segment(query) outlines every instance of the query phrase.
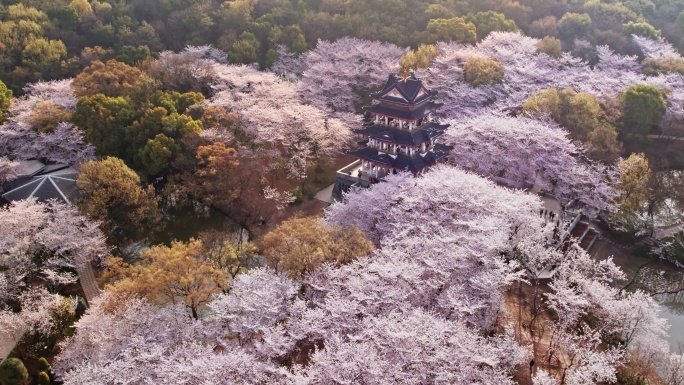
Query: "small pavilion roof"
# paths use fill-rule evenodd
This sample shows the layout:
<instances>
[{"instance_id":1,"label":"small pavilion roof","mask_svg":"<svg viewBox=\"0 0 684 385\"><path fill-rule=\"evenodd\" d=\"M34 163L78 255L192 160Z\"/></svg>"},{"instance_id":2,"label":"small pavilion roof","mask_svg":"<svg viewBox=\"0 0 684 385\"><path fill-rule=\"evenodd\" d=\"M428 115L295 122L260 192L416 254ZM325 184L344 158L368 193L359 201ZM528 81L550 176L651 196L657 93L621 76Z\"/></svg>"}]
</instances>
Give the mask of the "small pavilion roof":
<instances>
[{"instance_id":1,"label":"small pavilion roof","mask_svg":"<svg viewBox=\"0 0 684 385\"><path fill-rule=\"evenodd\" d=\"M357 134L386 142L395 143L401 145L419 147L422 143L429 142L442 135L449 126L436 123L437 122L430 122L424 126L412 131L383 125L371 125L355 131Z\"/></svg>"},{"instance_id":2,"label":"small pavilion roof","mask_svg":"<svg viewBox=\"0 0 684 385\"><path fill-rule=\"evenodd\" d=\"M76 186L76 180L78 175L78 171L64 164L52 164L44 167L32 176L20 178L14 181L12 188L1 196L8 201L13 201L31 198L35 198L39 201L46 201L50 199L54 199L66 204L72 204L78 195L78 190Z\"/></svg>"},{"instance_id":3,"label":"small pavilion roof","mask_svg":"<svg viewBox=\"0 0 684 385\"><path fill-rule=\"evenodd\" d=\"M38 173L46 167L45 164L38 160L33 159L31 160L24 160L17 163L19 163L15 169L15 172L18 178L25 177L29 177L34 175Z\"/></svg>"},{"instance_id":4,"label":"small pavilion roof","mask_svg":"<svg viewBox=\"0 0 684 385\"><path fill-rule=\"evenodd\" d=\"M409 75L406 79L396 74L390 74L382 90L376 93L370 94L373 98L379 101L385 101L398 104L413 105L419 103L432 97L438 92L427 90L420 79L416 78L414 74Z\"/></svg>"}]
</instances>

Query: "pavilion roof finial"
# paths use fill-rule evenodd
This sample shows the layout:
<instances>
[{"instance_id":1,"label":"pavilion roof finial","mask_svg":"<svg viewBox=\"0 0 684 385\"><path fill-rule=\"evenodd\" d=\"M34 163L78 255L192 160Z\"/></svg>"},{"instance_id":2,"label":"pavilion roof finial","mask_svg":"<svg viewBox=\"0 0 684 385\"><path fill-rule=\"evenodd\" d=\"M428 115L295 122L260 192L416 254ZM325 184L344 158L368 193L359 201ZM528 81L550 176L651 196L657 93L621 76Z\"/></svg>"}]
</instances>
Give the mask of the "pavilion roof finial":
<instances>
[{"instance_id":1,"label":"pavilion roof finial","mask_svg":"<svg viewBox=\"0 0 684 385\"><path fill-rule=\"evenodd\" d=\"M408 67L402 67L402 77L404 82L406 82L409 76L409 71Z\"/></svg>"}]
</instances>

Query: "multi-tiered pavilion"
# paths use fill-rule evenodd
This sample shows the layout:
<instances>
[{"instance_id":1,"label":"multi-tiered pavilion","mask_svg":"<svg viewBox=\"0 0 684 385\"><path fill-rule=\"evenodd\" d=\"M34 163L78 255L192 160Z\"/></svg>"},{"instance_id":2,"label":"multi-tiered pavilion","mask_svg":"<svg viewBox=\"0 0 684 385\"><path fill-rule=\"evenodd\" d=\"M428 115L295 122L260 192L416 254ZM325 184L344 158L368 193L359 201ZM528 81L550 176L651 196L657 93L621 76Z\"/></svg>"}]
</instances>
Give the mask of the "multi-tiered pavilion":
<instances>
[{"instance_id":1,"label":"multi-tiered pavilion","mask_svg":"<svg viewBox=\"0 0 684 385\"><path fill-rule=\"evenodd\" d=\"M334 191L336 194L347 190L351 185L358 184L364 186L389 174L404 171L419 175L433 165L446 159L452 147L435 142L450 125L440 124L434 120L434 112L444 104L433 101L437 92L428 90L420 79L416 78L413 74L400 76L392 73L381 91L371 94L375 103L364 108L370 121L354 132L367 140L365 147L347 152L360 159L339 171Z\"/></svg>"}]
</instances>

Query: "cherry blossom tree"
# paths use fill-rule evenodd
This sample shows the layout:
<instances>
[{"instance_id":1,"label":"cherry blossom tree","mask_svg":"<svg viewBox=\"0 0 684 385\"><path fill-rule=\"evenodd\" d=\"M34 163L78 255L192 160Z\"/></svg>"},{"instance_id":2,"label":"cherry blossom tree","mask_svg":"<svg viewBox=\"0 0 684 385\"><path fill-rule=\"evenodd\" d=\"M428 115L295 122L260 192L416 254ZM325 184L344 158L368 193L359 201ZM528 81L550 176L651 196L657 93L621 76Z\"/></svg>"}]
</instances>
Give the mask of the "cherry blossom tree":
<instances>
[{"instance_id":1,"label":"cherry blossom tree","mask_svg":"<svg viewBox=\"0 0 684 385\"><path fill-rule=\"evenodd\" d=\"M486 330L492 327L498 315L502 301L500 288L515 280L514 264L507 263L500 257L501 253L512 248L524 236L541 241L544 237L538 213L540 202L534 196L497 187L491 182L453 167L440 166L417 179L407 175L392 176L386 182L367 190L348 195L344 204L333 204L327 211L326 220L345 226L354 224L382 249L380 256L371 261L361 260L357 263L400 265L399 271L407 273L415 283L407 282L407 287L386 288L379 280L372 286L374 294L379 296L377 304L385 309L392 309L386 302L399 303L403 301L417 305L428 303L450 318L463 320L473 326ZM355 266L351 269L362 271L388 268ZM397 293L397 298L390 297L388 293ZM404 282L410 278L406 277L397 281ZM341 297L354 294L343 292ZM355 273L345 270L346 276ZM323 278L335 282L332 277ZM348 292L358 292L359 288Z\"/></svg>"},{"instance_id":2,"label":"cherry blossom tree","mask_svg":"<svg viewBox=\"0 0 684 385\"><path fill-rule=\"evenodd\" d=\"M0 222L6 230L0 236L0 273L8 289L0 295L1 302L19 295L27 285L28 281L34 278L41 278L48 284L52 285L75 282L76 276L63 269L73 270L79 265L103 258L108 251L104 237L98 227L98 223L90 220L79 214L75 208L56 203L41 203L34 200L24 200L12 203L8 206L0 209Z\"/></svg>"},{"instance_id":3,"label":"cherry blossom tree","mask_svg":"<svg viewBox=\"0 0 684 385\"><path fill-rule=\"evenodd\" d=\"M454 147L451 155L452 162L466 169L488 177L503 177L511 180L522 187L536 185L567 201L577 199L586 204L589 214L595 210L605 210L613 207L613 201L617 194L612 186L613 180L610 170L587 161L581 161L577 155L583 151L567 138L567 132L551 121L541 121L521 117L515 118L500 116L493 114L486 114L477 118L454 122L447 134L446 141Z\"/></svg>"},{"instance_id":4,"label":"cherry blossom tree","mask_svg":"<svg viewBox=\"0 0 684 385\"><path fill-rule=\"evenodd\" d=\"M647 58L663 58L680 59L682 58L677 49L663 38L654 39L636 35L632 35L632 39Z\"/></svg>"},{"instance_id":5,"label":"cherry blossom tree","mask_svg":"<svg viewBox=\"0 0 684 385\"><path fill-rule=\"evenodd\" d=\"M562 369L560 375L562 381L571 384L579 384L606 381L615 381L616 367L623 362L623 357L628 349L635 349L646 360L668 355L666 339L667 322L658 315L659 307L651 297L641 292L625 293L611 284L616 280L623 279L624 275L611 259L597 261L576 245L571 245L562 259L556 262L557 268L549 286L550 292L546 294L547 306L558 315L556 320L547 319L544 330L550 330L550 341L546 355L547 361L558 360Z\"/></svg>"},{"instance_id":6,"label":"cherry blossom tree","mask_svg":"<svg viewBox=\"0 0 684 385\"><path fill-rule=\"evenodd\" d=\"M287 335L285 329L277 324L286 320L289 313L289 308L299 288L297 284L282 274L277 274L267 269L258 269L246 274L239 275L234 282L230 293L221 295L208 306L213 311L207 322L216 326L212 328L219 344L227 350L232 350L241 346L245 348L250 352L266 359L272 358L285 357L294 347L295 340Z\"/></svg>"},{"instance_id":7,"label":"cherry blossom tree","mask_svg":"<svg viewBox=\"0 0 684 385\"><path fill-rule=\"evenodd\" d=\"M216 48L209 45L203 45L201 46L186 46L181 53L186 54L202 59L208 60L222 64L228 64L227 53L221 50Z\"/></svg>"},{"instance_id":8,"label":"cherry blossom tree","mask_svg":"<svg viewBox=\"0 0 684 385\"><path fill-rule=\"evenodd\" d=\"M82 132L70 123L66 122L57 122L57 128L51 132L37 132L30 123L32 114L38 105L48 102L64 111L68 115L74 111L77 100L71 87L71 79L58 81L31 83L25 89L27 95L16 99L8 111L9 118L7 122L0 126L0 156L8 156L18 159L25 159L38 158L53 162L64 163L75 166L94 158L95 153L94 147L85 141Z\"/></svg>"},{"instance_id":9,"label":"cherry blossom tree","mask_svg":"<svg viewBox=\"0 0 684 385\"><path fill-rule=\"evenodd\" d=\"M263 190L263 195L265 199L274 202L275 206L277 210L281 210L288 206L289 204L294 202L296 199L290 192L280 191L276 189L269 186L266 186Z\"/></svg>"},{"instance_id":10,"label":"cherry blossom tree","mask_svg":"<svg viewBox=\"0 0 684 385\"><path fill-rule=\"evenodd\" d=\"M212 65L216 62L212 59L220 59L220 55L216 55L218 51L207 46L202 47L188 47L187 50L179 53L168 51L161 52L158 59L144 64L143 69L149 75L160 82L164 90L176 91L181 93L192 92L202 92L205 96L211 94L211 86L216 80Z\"/></svg>"},{"instance_id":11,"label":"cherry blossom tree","mask_svg":"<svg viewBox=\"0 0 684 385\"><path fill-rule=\"evenodd\" d=\"M664 75L653 77L644 77L636 57L616 54L605 46L592 47L597 55L597 64L592 67L581 59L565 52L559 59L537 51L537 39L510 32L492 32L489 36L475 46L452 43L438 43L439 54L433 59L431 67L418 73L438 92L440 100L446 104L439 111L444 117L458 119L478 116L487 111L509 112L517 110L531 93L553 87L574 89L579 92L591 93L600 99L615 98L628 87L639 84L649 84L657 87L670 89L669 104L679 109L682 88L680 76ZM472 87L463 81L463 68L469 57L490 58L502 64L504 68L504 78L502 83L476 87ZM666 45L653 40L643 41L637 36L636 40L648 54L657 55L661 50L666 58L672 55Z\"/></svg>"},{"instance_id":12,"label":"cherry blossom tree","mask_svg":"<svg viewBox=\"0 0 684 385\"><path fill-rule=\"evenodd\" d=\"M284 148L285 155L302 156L301 152L310 152L311 156L332 155L350 136L349 128L342 121L332 118L324 111L311 105L300 102L297 85L286 81L271 73L261 72L253 68L244 66L221 65L215 64L214 68L219 80L214 86L216 93L210 101L211 105L226 108L238 114L244 131L253 136L258 143Z\"/></svg>"},{"instance_id":13,"label":"cherry blossom tree","mask_svg":"<svg viewBox=\"0 0 684 385\"><path fill-rule=\"evenodd\" d=\"M21 306L21 312L17 313L7 310L0 310L0 330L11 335L20 330L33 332L46 335L65 325L60 324L64 317L74 316L76 307L76 301L72 298L68 298L58 294L49 292L43 288L32 288L24 292L18 297L18 301Z\"/></svg>"},{"instance_id":14,"label":"cherry blossom tree","mask_svg":"<svg viewBox=\"0 0 684 385\"><path fill-rule=\"evenodd\" d=\"M278 54L278 60L268 69L272 72L289 80L297 80L303 73L306 67L304 60L305 55L295 53L290 51L287 46L281 44L276 47L276 51Z\"/></svg>"},{"instance_id":15,"label":"cherry blossom tree","mask_svg":"<svg viewBox=\"0 0 684 385\"><path fill-rule=\"evenodd\" d=\"M16 162L4 157L0 157L0 187L4 183L15 178L16 176L16 167L18 166L18 162Z\"/></svg>"},{"instance_id":16,"label":"cherry blossom tree","mask_svg":"<svg viewBox=\"0 0 684 385\"><path fill-rule=\"evenodd\" d=\"M325 348L314 353L308 366L297 373L302 378L297 381L305 384L324 383L478 383L514 384L508 373L524 359L524 350L507 337L485 339L458 323L445 320L420 310L404 313L394 313L384 316L366 318L360 331L349 338L337 334L326 341Z\"/></svg>"},{"instance_id":17,"label":"cherry blossom tree","mask_svg":"<svg viewBox=\"0 0 684 385\"><path fill-rule=\"evenodd\" d=\"M316 48L306 53L303 58L304 66L299 92L303 101L322 109L337 112L357 112L360 107L361 99L357 92L375 87L381 87L387 79L388 74L399 72L399 59L409 50L387 43L345 37L333 42L319 41Z\"/></svg>"},{"instance_id":18,"label":"cherry blossom tree","mask_svg":"<svg viewBox=\"0 0 684 385\"><path fill-rule=\"evenodd\" d=\"M66 340L62 345L62 350L53 363L54 368L64 382L69 385L95 383L113 384L123 379L132 383L168 381L172 383L215 383L217 378L231 384L258 384L283 383L285 372L274 364L262 361L240 348L232 350L223 350L205 336L205 329L199 321L192 320L181 306L160 308L140 299L124 298L113 298L106 293L95 301L87 312L75 325L78 331L76 335Z\"/></svg>"}]
</instances>

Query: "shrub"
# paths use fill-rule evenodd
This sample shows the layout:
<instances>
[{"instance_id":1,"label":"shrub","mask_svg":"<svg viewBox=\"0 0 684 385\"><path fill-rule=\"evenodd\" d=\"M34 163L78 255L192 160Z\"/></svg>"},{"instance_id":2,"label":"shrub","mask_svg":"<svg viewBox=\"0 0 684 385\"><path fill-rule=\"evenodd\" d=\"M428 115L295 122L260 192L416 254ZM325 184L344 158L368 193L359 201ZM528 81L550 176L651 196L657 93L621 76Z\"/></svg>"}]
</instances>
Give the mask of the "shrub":
<instances>
[{"instance_id":1,"label":"shrub","mask_svg":"<svg viewBox=\"0 0 684 385\"><path fill-rule=\"evenodd\" d=\"M12 357L6 359L0 363L0 385L19 385L23 384L27 381L29 377L28 372L26 368L21 360L17 358Z\"/></svg>"},{"instance_id":2,"label":"shrub","mask_svg":"<svg viewBox=\"0 0 684 385\"><path fill-rule=\"evenodd\" d=\"M546 54L555 58L560 58L563 54L560 40L550 36L546 36L536 44L537 52Z\"/></svg>"},{"instance_id":3,"label":"shrub","mask_svg":"<svg viewBox=\"0 0 684 385\"><path fill-rule=\"evenodd\" d=\"M51 383L50 377L49 377L48 373L44 371L40 371L37 377L38 384L41 385L50 385Z\"/></svg>"},{"instance_id":4,"label":"shrub","mask_svg":"<svg viewBox=\"0 0 684 385\"><path fill-rule=\"evenodd\" d=\"M38 361L38 370L41 371L48 371L50 367L50 365L48 361L44 357L40 357Z\"/></svg>"},{"instance_id":5,"label":"shrub","mask_svg":"<svg viewBox=\"0 0 684 385\"><path fill-rule=\"evenodd\" d=\"M464 68L464 80L468 83L475 87L488 84L501 83L504 75L504 68L502 64L494 60L475 57L471 57L466 61Z\"/></svg>"}]
</instances>

